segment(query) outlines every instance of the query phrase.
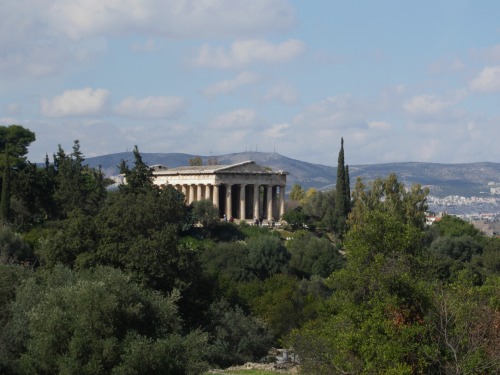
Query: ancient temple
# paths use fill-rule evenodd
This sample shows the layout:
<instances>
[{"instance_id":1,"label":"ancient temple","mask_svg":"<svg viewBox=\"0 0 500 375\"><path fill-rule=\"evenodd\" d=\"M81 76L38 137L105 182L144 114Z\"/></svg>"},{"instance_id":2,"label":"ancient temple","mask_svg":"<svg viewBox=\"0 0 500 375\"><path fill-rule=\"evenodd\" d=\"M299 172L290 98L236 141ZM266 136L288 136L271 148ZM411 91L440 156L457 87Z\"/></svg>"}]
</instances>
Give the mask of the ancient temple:
<instances>
[{"instance_id":1,"label":"ancient temple","mask_svg":"<svg viewBox=\"0 0 500 375\"><path fill-rule=\"evenodd\" d=\"M220 214L228 219L233 218L239 220L250 220L261 219L271 221L278 221L284 213L285 203L286 171L274 171L268 168L256 164L252 160L240 163L228 165L191 166L172 168L157 165L153 167L154 183L158 185L170 185L181 191L185 195L187 204L201 200L211 200L219 210Z\"/></svg>"}]
</instances>

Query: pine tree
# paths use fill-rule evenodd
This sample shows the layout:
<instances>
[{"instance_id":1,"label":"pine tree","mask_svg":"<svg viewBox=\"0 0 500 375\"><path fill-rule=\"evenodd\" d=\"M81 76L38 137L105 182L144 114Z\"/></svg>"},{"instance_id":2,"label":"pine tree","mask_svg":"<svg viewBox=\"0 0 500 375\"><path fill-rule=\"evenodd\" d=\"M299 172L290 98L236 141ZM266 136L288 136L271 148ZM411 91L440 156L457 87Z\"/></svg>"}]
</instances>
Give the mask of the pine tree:
<instances>
[{"instance_id":1,"label":"pine tree","mask_svg":"<svg viewBox=\"0 0 500 375\"><path fill-rule=\"evenodd\" d=\"M67 155L59 144L58 153L54 156L54 163L56 170L56 180L57 185L55 189L54 198L60 209L60 216L65 217L73 210L78 209L88 214L93 214L97 212L106 195L105 183L103 174L101 170L91 168L84 164L85 160L84 155L80 149L79 141L75 139L72 153Z\"/></svg>"},{"instance_id":2,"label":"pine tree","mask_svg":"<svg viewBox=\"0 0 500 375\"><path fill-rule=\"evenodd\" d=\"M130 169L126 161L122 160L119 166L120 172L125 178L126 184L120 186L120 191L127 193L138 193L157 189L153 182L153 170L145 164L136 144L133 151L134 161L134 167Z\"/></svg>"}]
</instances>

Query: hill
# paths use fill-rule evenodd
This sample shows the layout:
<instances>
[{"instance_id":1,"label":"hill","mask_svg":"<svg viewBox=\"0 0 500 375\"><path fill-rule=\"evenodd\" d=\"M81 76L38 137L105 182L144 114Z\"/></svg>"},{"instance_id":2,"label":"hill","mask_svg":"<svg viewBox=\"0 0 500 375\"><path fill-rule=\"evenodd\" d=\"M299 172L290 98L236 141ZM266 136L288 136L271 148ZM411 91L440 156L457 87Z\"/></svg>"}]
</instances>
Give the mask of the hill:
<instances>
[{"instance_id":1,"label":"hill","mask_svg":"<svg viewBox=\"0 0 500 375\"><path fill-rule=\"evenodd\" d=\"M419 183L430 188L432 195L440 197L452 195L475 196L489 194L490 190L489 182L500 183L500 163L492 163L486 162L462 164L449 164L410 162L361 165L349 165L351 180L353 184L358 176L367 181L380 177L384 177L394 172L399 179L408 185ZM201 156L203 163L207 164L209 159L215 159L220 165L237 163L249 160L253 160L258 164L289 172L287 180L289 189L295 182L306 189L312 187L322 190L332 189L335 185L336 177L336 168L324 165L309 163L294 159L275 153L253 152L243 152L216 156ZM101 167L107 176L118 175L118 165L122 159L133 165L133 152L125 152L89 158L85 161L92 167ZM178 153L141 153L144 161L149 165L160 164L170 167L189 165L189 160L197 155Z\"/></svg>"}]
</instances>

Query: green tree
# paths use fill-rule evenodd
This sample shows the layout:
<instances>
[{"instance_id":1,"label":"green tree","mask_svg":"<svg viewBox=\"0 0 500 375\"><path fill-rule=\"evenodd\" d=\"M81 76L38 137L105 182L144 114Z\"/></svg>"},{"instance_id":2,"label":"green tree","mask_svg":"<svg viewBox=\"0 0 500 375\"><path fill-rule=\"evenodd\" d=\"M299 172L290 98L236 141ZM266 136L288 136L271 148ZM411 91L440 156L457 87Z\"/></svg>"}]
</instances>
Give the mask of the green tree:
<instances>
[{"instance_id":1,"label":"green tree","mask_svg":"<svg viewBox=\"0 0 500 375\"><path fill-rule=\"evenodd\" d=\"M484 243L483 256L483 261L485 268L496 275L500 275L500 239L496 238L490 238Z\"/></svg>"},{"instance_id":2,"label":"green tree","mask_svg":"<svg viewBox=\"0 0 500 375\"><path fill-rule=\"evenodd\" d=\"M28 146L35 141L35 134L29 130L19 125L12 125L8 126L0 126L0 167L2 171L2 186L0 200L0 219L5 221L9 220L10 208L11 186L11 177L13 168L19 168L26 160L25 156L28 151Z\"/></svg>"},{"instance_id":3,"label":"green tree","mask_svg":"<svg viewBox=\"0 0 500 375\"><path fill-rule=\"evenodd\" d=\"M289 199L293 201L300 202L305 196L305 192L303 188L298 184L294 184L290 192Z\"/></svg>"},{"instance_id":4,"label":"green tree","mask_svg":"<svg viewBox=\"0 0 500 375\"><path fill-rule=\"evenodd\" d=\"M19 287L31 274L25 267L0 264L0 373L5 374L9 374L11 368L15 367L14 361L17 357L12 354L17 354L12 345L16 338L12 333L9 327L13 324L13 316L11 307L16 298L16 292Z\"/></svg>"},{"instance_id":5,"label":"green tree","mask_svg":"<svg viewBox=\"0 0 500 375\"><path fill-rule=\"evenodd\" d=\"M96 214L103 202L106 196L106 188L103 174L100 170L96 170L84 165L84 156L80 149L80 143L75 139L72 153L67 155L60 145L57 153L54 157L54 163L56 170L56 185L54 198L61 210L60 215L63 218L67 217L70 212L74 210L79 209L88 214Z\"/></svg>"},{"instance_id":6,"label":"green tree","mask_svg":"<svg viewBox=\"0 0 500 375\"><path fill-rule=\"evenodd\" d=\"M327 282L333 291L332 295L318 312L318 318L309 322L294 335L293 345L298 350L302 360L303 372L309 374L353 373L424 373L429 366L429 354L434 349L424 322L425 315L431 303L426 283L422 276L422 266L420 260L422 230L410 223L406 223L391 213L380 210L370 210L363 213L363 220L354 223L347 234L344 242L347 259L346 267L334 272Z\"/></svg>"},{"instance_id":7,"label":"green tree","mask_svg":"<svg viewBox=\"0 0 500 375\"><path fill-rule=\"evenodd\" d=\"M325 192L317 192L306 199L305 200L303 207L304 214L308 216L312 222L319 228L324 228L330 231L334 231L334 223L335 199L336 192L332 190Z\"/></svg>"},{"instance_id":8,"label":"green tree","mask_svg":"<svg viewBox=\"0 0 500 375\"><path fill-rule=\"evenodd\" d=\"M240 300L244 301L254 315L265 322L277 341L282 343L291 330L301 327L304 322L308 320L316 317L316 310L318 302L325 297L325 289L324 285L318 287L315 281L311 281L305 280L299 281L295 276L281 273L273 275L265 280L255 280L239 285Z\"/></svg>"},{"instance_id":9,"label":"green tree","mask_svg":"<svg viewBox=\"0 0 500 375\"><path fill-rule=\"evenodd\" d=\"M430 251L450 258L462 262L470 262L472 257L475 255L481 254L483 249L481 245L468 235L465 235L460 237L449 237L443 236L436 239L430 246Z\"/></svg>"},{"instance_id":10,"label":"green tree","mask_svg":"<svg viewBox=\"0 0 500 375\"><path fill-rule=\"evenodd\" d=\"M296 278L283 274L276 274L262 283L262 290L258 296L251 301L251 305L252 311L266 321L277 339L284 337L293 329L299 327L303 317L301 313L303 309L303 301L298 281Z\"/></svg>"},{"instance_id":11,"label":"green tree","mask_svg":"<svg viewBox=\"0 0 500 375\"><path fill-rule=\"evenodd\" d=\"M314 275L317 275L325 278L329 276L333 271L342 267L344 263L343 257L331 242L325 238L319 238L313 233L305 231L301 231L294 236L293 239L287 242L287 247L291 255L289 265L290 271L300 277L304 277L309 278Z\"/></svg>"},{"instance_id":12,"label":"green tree","mask_svg":"<svg viewBox=\"0 0 500 375\"><path fill-rule=\"evenodd\" d=\"M10 363L15 365L8 370L16 374L38 374L61 373L76 374L155 373L159 368L171 374L198 374L207 368L203 356L207 336L196 331L184 336L181 330L182 325L176 304L179 295L173 292L168 298L155 292L141 288L120 271L109 268L98 268L94 271L77 274L61 267L57 267L49 273L42 272L29 280L19 289L16 301L12 307L13 314L12 325L7 328L19 342L11 342L12 348L17 350ZM192 352L203 354L193 357Z\"/></svg>"},{"instance_id":13,"label":"green tree","mask_svg":"<svg viewBox=\"0 0 500 375\"><path fill-rule=\"evenodd\" d=\"M169 291L175 287L182 288L184 284L178 284L182 279L188 282L190 274L188 270L195 255L178 247L178 233L182 229L186 215L186 208L181 194L170 186L162 190L156 189L134 194L115 194L110 197L93 222L85 226L86 218L78 215L68 222L62 239L50 246L57 253L61 253L63 248L65 253L77 253L75 260L79 266L88 267L99 264L117 267L133 274L136 279L154 288ZM76 242L70 239L75 235L82 239Z\"/></svg>"},{"instance_id":14,"label":"green tree","mask_svg":"<svg viewBox=\"0 0 500 375\"><path fill-rule=\"evenodd\" d=\"M204 228L210 228L217 224L220 220L219 210L215 207L211 200L201 200L192 203L192 211L195 221L200 222Z\"/></svg>"},{"instance_id":15,"label":"green tree","mask_svg":"<svg viewBox=\"0 0 500 375\"><path fill-rule=\"evenodd\" d=\"M409 189L399 182L395 174L391 174L386 179L378 178L371 182L368 188L359 177L357 180L352 194L353 198L352 209L350 213L348 222L350 226L360 224L362 224L366 214L374 210L386 212L406 224L414 226L418 228L423 229L425 225L425 219L427 208L427 199L428 189L423 189L419 184L415 184Z\"/></svg>"},{"instance_id":16,"label":"green tree","mask_svg":"<svg viewBox=\"0 0 500 375\"><path fill-rule=\"evenodd\" d=\"M33 252L29 244L22 240L21 236L17 233L13 232L11 228L7 226L2 226L0 229L0 263L8 264L11 263L19 263L25 261L29 259L33 256Z\"/></svg>"},{"instance_id":17,"label":"green tree","mask_svg":"<svg viewBox=\"0 0 500 375\"><path fill-rule=\"evenodd\" d=\"M288 210L282 217L282 219L288 223L294 230L305 227L304 226L308 220L307 216L302 209L303 208L299 206L292 210Z\"/></svg>"},{"instance_id":18,"label":"green tree","mask_svg":"<svg viewBox=\"0 0 500 375\"><path fill-rule=\"evenodd\" d=\"M439 235L449 237L459 237L467 235L474 239L483 237L480 231L470 223L465 222L465 221L455 216L449 215L445 215L442 219L433 223L433 227L437 229L439 233Z\"/></svg>"},{"instance_id":19,"label":"green tree","mask_svg":"<svg viewBox=\"0 0 500 375\"><path fill-rule=\"evenodd\" d=\"M348 173L348 167L346 168L344 157L344 141L341 137L341 148L339 152L337 171L336 191L335 204L335 221L337 234L342 238L348 228L346 222L350 209L351 202L350 191L350 187L348 186L350 179Z\"/></svg>"},{"instance_id":20,"label":"green tree","mask_svg":"<svg viewBox=\"0 0 500 375\"><path fill-rule=\"evenodd\" d=\"M249 265L256 276L262 280L270 276L283 271L287 266L290 256L288 251L281 241L279 237L270 235L261 235L263 236L253 237L247 240Z\"/></svg>"},{"instance_id":21,"label":"green tree","mask_svg":"<svg viewBox=\"0 0 500 375\"><path fill-rule=\"evenodd\" d=\"M475 282L479 285L484 282L488 273L495 268L495 258L492 245L495 243L495 239L488 239L477 229L473 225L453 216L446 215L443 219L435 223L426 230L426 245L428 257L428 262L427 270L430 276L447 283L454 282L463 270L467 270L475 275Z\"/></svg>"},{"instance_id":22,"label":"green tree","mask_svg":"<svg viewBox=\"0 0 500 375\"><path fill-rule=\"evenodd\" d=\"M125 176L125 184L120 185L120 191L126 193L135 193L158 188L153 183L153 170L143 162L142 157L136 144L133 151L134 161L134 166L131 170L125 160L122 160L119 166L120 172Z\"/></svg>"},{"instance_id":23,"label":"green tree","mask_svg":"<svg viewBox=\"0 0 500 375\"><path fill-rule=\"evenodd\" d=\"M213 246L208 246L202 250L200 255L202 264L205 271L210 277L218 280L220 287L235 282L240 282L252 280L256 277L251 270L248 257L248 247L242 242L236 241L234 242L220 242Z\"/></svg>"},{"instance_id":24,"label":"green tree","mask_svg":"<svg viewBox=\"0 0 500 375\"><path fill-rule=\"evenodd\" d=\"M200 156L196 156L193 158L189 159L189 165L192 166L201 166L203 165L202 160Z\"/></svg>"},{"instance_id":25,"label":"green tree","mask_svg":"<svg viewBox=\"0 0 500 375\"><path fill-rule=\"evenodd\" d=\"M17 169L12 179L12 188L11 209L12 223L14 227L22 230L27 228L31 225L40 223L48 219L54 218L57 210L55 209L56 205L54 198L55 180L53 170L53 166L49 164L47 159L47 166L39 167L35 164L28 162Z\"/></svg>"},{"instance_id":26,"label":"green tree","mask_svg":"<svg viewBox=\"0 0 500 375\"><path fill-rule=\"evenodd\" d=\"M86 268L99 264L95 258L95 252L97 251L100 237L99 229L95 218L85 214L79 210L70 211L68 218L62 222L62 228L44 241L39 253L45 265L49 268L52 268L59 263L72 268Z\"/></svg>"},{"instance_id":27,"label":"green tree","mask_svg":"<svg viewBox=\"0 0 500 375\"><path fill-rule=\"evenodd\" d=\"M498 324L500 313L498 302L500 286L498 277L491 278L483 287L477 287L472 284L469 272L464 269L455 282L447 286L439 285L435 288L433 299L433 306L427 319L436 348L436 354L434 358L435 373L456 374L495 374L500 372L500 340Z\"/></svg>"},{"instance_id":28,"label":"green tree","mask_svg":"<svg viewBox=\"0 0 500 375\"><path fill-rule=\"evenodd\" d=\"M271 334L266 324L261 320L245 313L241 307L237 306L232 306L224 299L217 300L210 306L209 313L211 325L210 330L211 333L210 338L211 344L209 348L210 354L209 358L210 362L222 367L226 367L236 364L242 364L246 362L257 361L265 355L273 343Z\"/></svg>"}]
</instances>

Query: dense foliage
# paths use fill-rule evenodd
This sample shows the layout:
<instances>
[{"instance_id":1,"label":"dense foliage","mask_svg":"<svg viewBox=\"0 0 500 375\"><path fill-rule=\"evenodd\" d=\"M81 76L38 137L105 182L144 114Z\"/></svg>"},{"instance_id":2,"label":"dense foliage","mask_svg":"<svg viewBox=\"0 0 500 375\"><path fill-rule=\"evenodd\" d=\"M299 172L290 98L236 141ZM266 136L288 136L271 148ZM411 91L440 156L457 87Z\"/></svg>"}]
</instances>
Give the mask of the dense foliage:
<instances>
[{"instance_id":1,"label":"dense foliage","mask_svg":"<svg viewBox=\"0 0 500 375\"><path fill-rule=\"evenodd\" d=\"M3 206L9 208L0 228L0 374L202 374L210 367L222 367L261 359L271 347L286 345L294 348L301 358L301 374L487 374L500 373L500 239L486 237L473 226L449 215L429 227L425 225L427 191L419 186L405 187L394 174L368 183L358 179L351 194L342 139L336 190L324 192L293 186L285 217L289 224L284 230L223 222L209 200L186 206L184 196L173 188L154 186L150 168L143 162L137 146L134 150L134 165L119 165L128 183L108 192L102 172L86 167L78 140L69 155L60 146L52 159L39 167L23 158L34 135L25 128L0 127L0 132L21 133L19 148L9 146L9 157L5 158L6 145L1 143Z\"/></svg>"}]
</instances>

